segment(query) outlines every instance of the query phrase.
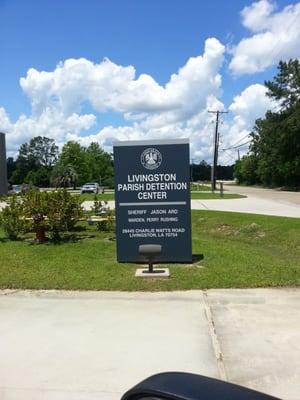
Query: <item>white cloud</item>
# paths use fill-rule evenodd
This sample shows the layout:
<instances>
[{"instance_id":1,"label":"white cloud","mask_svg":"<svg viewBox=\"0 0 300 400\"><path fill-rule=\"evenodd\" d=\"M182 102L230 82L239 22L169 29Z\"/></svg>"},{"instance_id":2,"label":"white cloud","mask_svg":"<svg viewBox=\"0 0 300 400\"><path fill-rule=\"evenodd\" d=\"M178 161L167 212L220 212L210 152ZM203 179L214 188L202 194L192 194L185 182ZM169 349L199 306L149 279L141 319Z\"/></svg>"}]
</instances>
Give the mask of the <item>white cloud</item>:
<instances>
[{"instance_id":1,"label":"white cloud","mask_svg":"<svg viewBox=\"0 0 300 400\"><path fill-rule=\"evenodd\" d=\"M118 65L107 59L97 64L85 59L70 59L58 64L54 70L48 72L29 69L26 76L20 79L20 85L31 101L32 116L21 115L15 123L10 121L4 110L0 120L0 129L2 125L8 133L7 140L10 151L16 151L20 144L37 135L44 135L55 138L61 144L67 140L74 139L86 144L93 140L97 140L108 149L114 139L160 138L184 136L193 137L195 127L192 123L202 114L208 119L206 108L217 102L217 98L221 93L221 76L219 72L223 62L225 47L215 38L206 39L203 55L192 57L175 73L171 75L169 80L164 86L157 83L150 75L144 74L136 76L135 67ZM82 137L81 131L91 129L97 117L93 114L81 114L82 109L87 103L96 114L111 111L122 113L130 126L118 127L107 126L97 133ZM202 136L207 137L207 130ZM205 121L201 123L205 127Z\"/></svg>"},{"instance_id":2,"label":"white cloud","mask_svg":"<svg viewBox=\"0 0 300 400\"><path fill-rule=\"evenodd\" d=\"M233 101L228 109L232 115L230 123L226 123L223 129L226 133L222 139L222 148L226 148L234 146L235 144L240 145L248 142L250 138L248 135L252 130L256 119L264 117L265 113L269 110L273 110L278 106L276 102L266 95L267 88L260 84L253 84L248 87L238 95L234 97ZM221 159L223 162L231 156L236 159L237 149L231 149L223 153L221 151ZM245 154L249 148L246 145L240 148L241 155Z\"/></svg>"},{"instance_id":3,"label":"white cloud","mask_svg":"<svg viewBox=\"0 0 300 400\"><path fill-rule=\"evenodd\" d=\"M2 130L7 133L7 148L10 154L15 154L21 143L28 141L35 136L45 136L53 138L60 144L64 143L70 133L79 135L81 131L89 129L95 122L96 117L92 114L79 115L75 113L67 116L55 109L50 108L46 108L43 113L35 117L26 117L25 115L21 115L15 123L12 123L9 118L4 109L0 109L0 131Z\"/></svg>"},{"instance_id":4,"label":"white cloud","mask_svg":"<svg viewBox=\"0 0 300 400\"><path fill-rule=\"evenodd\" d=\"M151 114L176 111L178 116L192 115L197 110L204 105L207 95L218 91L221 82L221 78L218 72L223 61L224 47L218 40L211 38L206 40L203 56L191 57L183 67L179 69L178 73L172 75L169 81L164 87L160 85L149 75L143 74L136 78L135 70L133 66L126 67L115 64L107 59L97 65L83 58L79 59L69 59L59 64L53 72L38 71L32 68L27 73L26 77L20 79L20 85L31 101L34 115L40 115L47 106L59 108L66 114L74 111L78 112L82 103L89 102L96 111L101 112L110 110L125 113L128 118L135 118L141 114Z\"/></svg>"},{"instance_id":5,"label":"white cloud","mask_svg":"<svg viewBox=\"0 0 300 400\"><path fill-rule=\"evenodd\" d=\"M265 112L269 109L273 109L276 104L271 98L266 96L267 89L264 85L258 84L253 84L248 87L242 91L240 95L235 96L232 103L229 107L229 110L235 114L248 121L253 121L259 117L264 116Z\"/></svg>"},{"instance_id":6,"label":"white cloud","mask_svg":"<svg viewBox=\"0 0 300 400\"><path fill-rule=\"evenodd\" d=\"M4 109L0 107L0 130L7 132L7 146L10 154L16 154L19 145L38 135L53 137L60 146L68 140L75 140L85 145L97 140L106 151L110 151L114 140L124 140L172 138L189 137L191 144L191 157L198 162L204 159L211 161L214 126L213 116L206 111L213 109L224 110L224 105L220 100L222 79L220 72L223 61L225 48L217 39L211 38L206 40L203 55L192 57L175 73L171 75L169 81L164 85L158 84L151 76L144 74L136 76L135 67L118 65L107 59L97 64L85 59L68 59L61 63L52 71L38 71L32 68L27 73L26 77L20 79L21 87L31 101L32 112L30 116L21 115L15 122L11 121ZM221 128L223 144L227 146L238 140L251 129L256 118L262 116L271 105L270 99L265 96L265 88L261 85L252 85L235 98L229 108L230 112ZM97 132L95 128L96 114L110 111L122 113L128 126L107 126ZM83 112L87 104L93 112L88 114ZM255 23L248 17L248 25ZM261 11L261 15L265 15L269 11Z\"/></svg>"},{"instance_id":7,"label":"white cloud","mask_svg":"<svg viewBox=\"0 0 300 400\"><path fill-rule=\"evenodd\" d=\"M287 6L283 10L275 12L275 4L268 0L261 0L243 9L241 13L243 25L253 33L251 37L242 39L232 50L233 56L229 66L230 70L237 75L248 73L255 73L264 70L270 66L278 63L279 60L285 60L291 58L300 58L300 3Z\"/></svg>"},{"instance_id":8,"label":"white cloud","mask_svg":"<svg viewBox=\"0 0 300 400\"><path fill-rule=\"evenodd\" d=\"M250 30L254 32L260 31L264 29L269 29L269 18L272 13L275 9L275 5L267 0L261 0L253 3L249 6L247 6L241 11L241 15L243 20L243 25Z\"/></svg>"},{"instance_id":9,"label":"white cloud","mask_svg":"<svg viewBox=\"0 0 300 400\"><path fill-rule=\"evenodd\" d=\"M10 120L9 116L6 112L6 110L2 107L0 107L0 131L7 132L11 130L12 126L12 124Z\"/></svg>"}]
</instances>

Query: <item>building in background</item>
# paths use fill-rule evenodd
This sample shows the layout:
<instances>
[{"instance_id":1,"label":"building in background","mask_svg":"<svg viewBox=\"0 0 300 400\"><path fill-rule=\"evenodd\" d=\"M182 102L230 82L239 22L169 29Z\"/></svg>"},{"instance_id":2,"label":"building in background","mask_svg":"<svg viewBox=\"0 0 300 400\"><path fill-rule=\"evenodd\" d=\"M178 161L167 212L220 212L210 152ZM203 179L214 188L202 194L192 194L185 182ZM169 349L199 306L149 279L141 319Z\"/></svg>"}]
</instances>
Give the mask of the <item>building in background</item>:
<instances>
[{"instance_id":1,"label":"building in background","mask_svg":"<svg viewBox=\"0 0 300 400\"><path fill-rule=\"evenodd\" d=\"M0 132L0 195L7 194L8 188L7 174L6 157L6 155L5 134Z\"/></svg>"}]
</instances>

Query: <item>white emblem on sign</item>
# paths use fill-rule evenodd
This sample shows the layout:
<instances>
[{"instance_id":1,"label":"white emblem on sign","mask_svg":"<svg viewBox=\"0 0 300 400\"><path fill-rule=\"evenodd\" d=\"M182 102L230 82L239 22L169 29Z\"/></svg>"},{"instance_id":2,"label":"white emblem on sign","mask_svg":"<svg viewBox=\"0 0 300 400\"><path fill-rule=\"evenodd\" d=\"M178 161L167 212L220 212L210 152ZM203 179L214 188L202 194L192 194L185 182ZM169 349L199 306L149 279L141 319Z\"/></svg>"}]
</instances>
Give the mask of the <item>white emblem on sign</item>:
<instances>
[{"instance_id":1,"label":"white emblem on sign","mask_svg":"<svg viewBox=\"0 0 300 400\"><path fill-rule=\"evenodd\" d=\"M153 148L146 148L141 155L141 163L144 167L148 169L153 170L157 168L161 165L162 160L162 156L160 152L157 149Z\"/></svg>"}]
</instances>

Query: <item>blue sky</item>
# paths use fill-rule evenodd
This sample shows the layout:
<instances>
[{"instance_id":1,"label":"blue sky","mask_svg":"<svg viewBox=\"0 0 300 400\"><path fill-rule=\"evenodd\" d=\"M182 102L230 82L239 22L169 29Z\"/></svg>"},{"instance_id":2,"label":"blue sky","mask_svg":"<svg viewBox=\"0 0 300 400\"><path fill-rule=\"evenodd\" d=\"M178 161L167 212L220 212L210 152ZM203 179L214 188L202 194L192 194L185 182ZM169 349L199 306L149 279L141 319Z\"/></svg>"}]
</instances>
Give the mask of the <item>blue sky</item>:
<instances>
[{"instance_id":1,"label":"blue sky","mask_svg":"<svg viewBox=\"0 0 300 400\"><path fill-rule=\"evenodd\" d=\"M0 64L0 75L5 78L1 84L0 102L11 114L15 118L25 110L30 113L30 104L23 94L19 84L20 77L25 76L28 69L33 67L39 70L53 70L58 62L65 59L83 57L98 63L105 57L123 65L134 65L138 73L148 73L163 85L167 82L171 74L184 64L190 56L197 55L202 51L205 39L212 36L217 38L223 43L240 40L245 30L240 24L239 11L250 2L237 0L227 1L188 1L168 0L88 1L74 1L0 0L1 22L0 30L1 44L1 52L4 56ZM244 79L235 81L231 81L223 95L229 98L243 87ZM263 76L259 79L263 82Z\"/></svg>"},{"instance_id":2,"label":"blue sky","mask_svg":"<svg viewBox=\"0 0 300 400\"><path fill-rule=\"evenodd\" d=\"M38 71L55 71L57 64L66 60L83 58L98 65L106 56L115 64L125 67L131 65L135 68L135 80L142 74L149 74L156 83L162 87L168 83L172 74L176 74L189 58L203 55L206 39L214 37L225 47L224 58L218 72L223 80L217 92L212 93L223 105L226 109L233 103L234 96L240 95L246 88L254 84L263 84L264 80L272 78L276 70L277 56L259 71L245 71L245 67L229 68L233 55L227 51L229 47L238 45L242 40L275 28L263 24L273 15L282 13L287 5L296 7L297 2L282 0L275 2L261 0L262 6L269 6L273 9L267 12L258 29L252 20L243 25L241 11L246 7L251 7L255 2L233 0L229 1L159 0L96 1L20 0L0 0L1 23L0 28L0 71L1 81L0 104L9 120L9 124L2 115L2 127L8 132L8 146L11 151L16 151L20 141L29 139L30 132L22 134L15 124L22 113L29 117L33 114L31 104L34 100L34 90L32 86L27 92L20 86L19 79L26 76L27 72L31 67ZM80 100L80 109L71 110L81 115L91 114L95 116L93 124L82 131L75 130L79 138L97 134L100 142L105 146L105 141L99 132L107 126L132 126L133 122L124 117L126 112L137 113L131 106L127 111L117 106L108 106L104 111L91 104L90 98ZM60 144L75 135L67 126L69 136L52 134ZM175 122L184 127L192 117L190 113L188 118ZM235 114L229 117L227 129L231 130ZM195 155L200 157L205 154L199 150L195 146ZM292 42L290 56L295 56L295 46ZM31 134L39 133L39 127L35 124ZM272 52L277 52L276 46L281 47L275 40ZM210 136L207 132L207 151L209 147ZM9 135L14 133L19 137L14 140ZM296 20L299 11L292 9ZM43 106L44 111L48 106L49 98ZM37 116L32 117L31 123L35 123ZM227 142L239 138L238 134ZM288 27L292 24L287 20ZM197 89L201 91L201 84ZM197 96L196 90L193 96Z\"/></svg>"}]
</instances>

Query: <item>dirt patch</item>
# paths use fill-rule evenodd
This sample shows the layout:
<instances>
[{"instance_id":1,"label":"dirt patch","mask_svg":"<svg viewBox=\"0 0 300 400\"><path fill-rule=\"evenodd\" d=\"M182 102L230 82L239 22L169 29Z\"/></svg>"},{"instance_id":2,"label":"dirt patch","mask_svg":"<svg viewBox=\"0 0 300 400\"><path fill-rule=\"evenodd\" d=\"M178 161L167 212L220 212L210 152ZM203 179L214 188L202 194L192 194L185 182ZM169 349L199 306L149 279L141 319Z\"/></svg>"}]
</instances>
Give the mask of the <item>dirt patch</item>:
<instances>
[{"instance_id":1,"label":"dirt patch","mask_svg":"<svg viewBox=\"0 0 300 400\"><path fill-rule=\"evenodd\" d=\"M229 235L235 234L235 227L231 225L227 224L220 224L211 230L212 233L218 233L226 236Z\"/></svg>"},{"instance_id":2,"label":"dirt patch","mask_svg":"<svg viewBox=\"0 0 300 400\"><path fill-rule=\"evenodd\" d=\"M238 227L228 224L220 224L211 230L211 233L215 234L219 234L225 236L245 236L257 239L266 237L266 233L259 224L258 224L254 222L253 223L241 226L242 227Z\"/></svg>"},{"instance_id":3,"label":"dirt patch","mask_svg":"<svg viewBox=\"0 0 300 400\"><path fill-rule=\"evenodd\" d=\"M253 223L242 226L239 230L238 234L242 234L247 235L252 237L261 238L266 236L266 234L262 229L260 225L254 222Z\"/></svg>"}]
</instances>

